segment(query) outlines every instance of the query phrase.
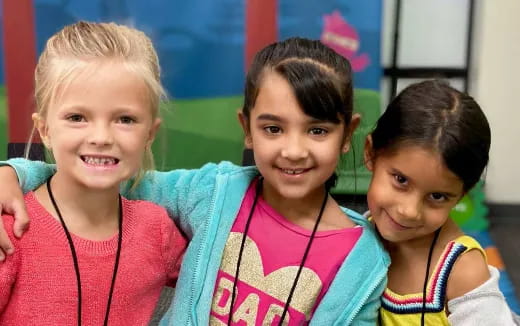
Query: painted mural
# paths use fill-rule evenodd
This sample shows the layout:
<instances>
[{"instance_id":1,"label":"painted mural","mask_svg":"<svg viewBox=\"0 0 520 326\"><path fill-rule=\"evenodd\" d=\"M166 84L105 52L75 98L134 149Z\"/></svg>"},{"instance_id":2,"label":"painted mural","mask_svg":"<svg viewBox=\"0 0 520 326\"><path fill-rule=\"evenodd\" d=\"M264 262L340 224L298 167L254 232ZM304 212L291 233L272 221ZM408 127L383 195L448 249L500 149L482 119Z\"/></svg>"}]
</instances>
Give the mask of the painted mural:
<instances>
[{"instance_id":1,"label":"painted mural","mask_svg":"<svg viewBox=\"0 0 520 326\"><path fill-rule=\"evenodd\" d=\"M197 167L208 161L230 160L236 163L241 163L243 146L242 134L236 119L236 111L241 105L245 69L244 49L248 41L245 32L247 21L246 9L247 1L241 0L151 0L147 1L129 0L34 0L36 50L38 55L49 37L64 26L79 20L98 21L113 21L130 25L142 30L152 38L158 52L162 69L162 79L171 99L163 108L162 113L165 122L154 148L159 169L168 169L182 167ZM350 60L353 66L356 91L356 106L363 111L370 111L360 130L365 133L379 114L380 48L381 0L354 1L350 0L322 0L318 1L278 0L276 4L276 28L279 40L296 35L320 40ZM0 160L6 156L6 128L17 128L8 124L5 90L2 86L0 93ZM0 85L4 85L4 65L0 69ZM0 44L0 60L4 62L3 40ZM0 18L3 24L3 15L0 11Z\"/></svg>"}]
</instances>

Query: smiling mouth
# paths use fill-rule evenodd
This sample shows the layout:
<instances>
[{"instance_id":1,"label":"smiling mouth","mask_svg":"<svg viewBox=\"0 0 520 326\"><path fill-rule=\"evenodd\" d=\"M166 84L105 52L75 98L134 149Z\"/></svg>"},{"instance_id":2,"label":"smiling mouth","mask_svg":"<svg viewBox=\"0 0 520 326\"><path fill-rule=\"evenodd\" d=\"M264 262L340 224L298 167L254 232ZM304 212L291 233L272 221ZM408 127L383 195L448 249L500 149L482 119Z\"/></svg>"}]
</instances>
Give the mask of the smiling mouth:
<instances>
[{"instance_id":1,"label":"smiling mouth","mask_svg":"<svg viewBox=\"0 0 520 326\"><path fill-rule=\"evenodd\" d=\"M408 226L406 226L399 223L393 218L390 214L386 213L388 218L391 222L393 224L397 227L404 230L411 229L414 227Z\"/></svg>"},{"instance_id":2,"label":"smiling mouth","mask_svg":"<svg viewBox=\"0 0 520 326\"><path fill-rule=\"evenodd\" d=\"M85 156L80 156L82 160L86 163L90 165L100 166L104 166L115 165L119 163L119 159L110 157L105 157Z\"/></svg>"},{"instance_id":3,"label":"smiling mouth","mask_svg":"<svg viewBox=\"0 0 520 326\"><path fill-rule=\"evenodd\" d=\"M291 169L279 168L284 174L293 175L298 175L302 174L306 172L311 169Z\"/></svg>"}]
</instances>

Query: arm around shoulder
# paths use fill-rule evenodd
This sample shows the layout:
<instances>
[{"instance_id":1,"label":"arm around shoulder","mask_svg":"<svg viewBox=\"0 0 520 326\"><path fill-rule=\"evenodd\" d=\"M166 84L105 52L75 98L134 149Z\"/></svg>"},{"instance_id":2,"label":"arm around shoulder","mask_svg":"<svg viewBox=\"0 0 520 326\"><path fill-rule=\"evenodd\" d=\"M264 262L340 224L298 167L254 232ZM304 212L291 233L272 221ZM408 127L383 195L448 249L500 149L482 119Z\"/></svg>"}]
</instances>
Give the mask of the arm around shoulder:
<instances>
[{"instance_id":1,"label":"arm around shoulder","mask_svg":"<svg viewBox=\"0 0 520 326\"><path fill-rule=\"evenodd\" d=\"M191 213L198 204L210 202L215 185L218 166L215 164L207 164L200 169L187 170L181 169L163 172L155 171L151 171L147 172L139 183L131 189L130 184L122 188L122 194L127 198L144 200L152 202L165 208L168 214L186 234L193 232L195 221Z\"/></svg>"},{"instance_id":2,"label":"arm around shoulder","mask_svg":"<svg viewBox=\"0 0 520 326\"><path fill-rule=\"evenodd\" d=\"M33 190L46 181L49 177L55 173L55 166L41 161L34 161L21 158L15 158L7 161L0 162L0 166L8 166L12 167L15 171L18 178L18 181L24 193Z\"/></svg>"}]
</instances>

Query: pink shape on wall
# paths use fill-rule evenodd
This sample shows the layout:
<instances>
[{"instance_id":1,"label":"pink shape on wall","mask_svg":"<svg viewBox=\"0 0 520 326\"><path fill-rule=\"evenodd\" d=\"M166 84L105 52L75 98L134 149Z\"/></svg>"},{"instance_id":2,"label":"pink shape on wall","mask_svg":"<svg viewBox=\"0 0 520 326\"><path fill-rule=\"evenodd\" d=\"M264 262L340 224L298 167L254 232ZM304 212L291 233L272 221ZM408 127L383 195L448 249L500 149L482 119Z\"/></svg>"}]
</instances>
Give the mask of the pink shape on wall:
<instances>
[{"instance_id":1,"label":"pink shape on wall","mask_svg":"<svg viewBox=\"0 0 520 326\"><path fill-rule=\"evenodd\" d=\"M346 21L342 16L338 10L329 15L324 15L324 28L320 38L322 42L350 61L353 71L356 72L363 71L370 63L369 55L365 53L358 54L360 43L359 36L355 28Z\"/></svg>"}]
</instances>

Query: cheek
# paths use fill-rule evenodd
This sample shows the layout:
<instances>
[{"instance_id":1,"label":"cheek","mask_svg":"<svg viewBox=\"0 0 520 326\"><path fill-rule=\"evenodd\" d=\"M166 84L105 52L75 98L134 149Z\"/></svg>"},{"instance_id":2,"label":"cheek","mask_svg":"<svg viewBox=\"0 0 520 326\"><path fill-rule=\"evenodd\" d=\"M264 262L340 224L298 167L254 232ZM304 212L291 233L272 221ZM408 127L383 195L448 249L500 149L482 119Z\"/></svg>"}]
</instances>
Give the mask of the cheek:
<instances>
[{"instance_id":1,"label":"cheek","mask_svg":"<svg viewBox=\"0 0 520 326\"><path fill-rule=\"evenodd\" d=\"M451 212L451 209L454 208L450 206L438 211L437 214L438 218L436 218L444 223L449 217Z\"/></svg>"},{"instance_id":2,"label":"cheek","mask_svg":"<svg viewBox=\"0 0 520 326\"><path fill-rule=\"evenodd\" d=\"M342 157L341 149L337 143L338 142L330 142L326 143L318 143L314 144L314 150L311 150L314 152L314 156L320 160L324 163L330 164L336 166L342 163L352 163L345 160L351 160L350 158Z\"/></svg>"},{"instance_id":3,"label":"cheek","mask_svg":"<svg viewBox=\"0 0 520 326\"><path fill-rule=\"evenodd\" d=\"M437 210L433 212L430 213L430 217L429 219L432 223L433 225L438 226L442 225L446 222L449 217L449 214L451 210L447 208L448 209Z\"/></svg>"},{"instance_id":4,"label":"cheek","mask_svg":"<svg viewBox=\"0 0 520 326\"><path fill-rule=\"evenodd\" d=\"M114 129L114 135L120 143L131 144L136 147L144 147L149 139L149 130L143 126L137 126L130 128L122 128L124 127Z\"/></svg>"},{"instance_id":5,"label":"cheek","mask_svg":"<svg viewBox=\"0 0 520 326\"><path fill-rule=\"evenodd\" d=\"M370 181L369 188L367 194L367 199L369 199L373 201L378 197L378 193L382 191L382 188L386 187L385 186L381 181L377 174L373 173Z\"/></svg>"},{"instance_id":6,"label":"cheek","mask_svg":"<svg viewBox=\"0 0 520 326\"><path fill-rule=\"evenodd\" d=\"M147 142L145 138L129 138L131 137L127 138L125 142L125 146L128 152L132 154L132 156L139 158L143 157L146 151Z\"/></svg>"},{"instance_id":7,"label":"cheek","mask_svg":"<svg viewBox=\"0 0 520 326\"><path fill-rule=\"evenodd\" d=\"M274 154L273 156L271 152L264 150L263 150L261 146L255 146L253 151L253 155L256 166L260 169L265 166L269 164L269 162L273 160Z\"/></svg>"},{"instance_id":8,"label":"cheek","mask_svg":"<svg viewBox=\"0 0 520 326\"><path fill-rule=\"evenodd\" d=\"M371 211L376 210L380 208L380 206L390 205L392 201L396 199L398 194L393 191L389 185L388 185L382 180L380 178L374 177L371 181L367 194L367 202Z\"/></svg>"},{"instance_id":9,"label":"cheek","mask_svg":"<svg viewBox=\"0 0 520 326\"><path fill-rule=\"evenodd\" d=\"M78 135L70 132L61 132L54 130L48 134L48 142L51 147L51 149L55 156L59 155L60 151L66 151L74 148L79 146L80 141Z\"/></svg>"},{"instance_id":10,"label":"cheek","mask_svg":"<svg viewBox=\"0 0 520 326\"><path fill-rule=\"evenodd\" d=\"M280 149L277 147L278 143L276 142L268 141L261 137L252 137L252 148L255 160L260 162L266 160L268 160L276 156L276 154L280 152Z\"/></svg>"},{"instance_id":11,"label":"cheek","mask_svg":"<svg viewBox=\"0 0 520 326\"><path fill-rule=\"evenodd\" d=\"M376 202L377 196L376 197L372 188L369 188L368 192L367 193L367 202L369 210L374 211L378 208L376 206L377 200Z\"/></svg>"}]
</instances>

